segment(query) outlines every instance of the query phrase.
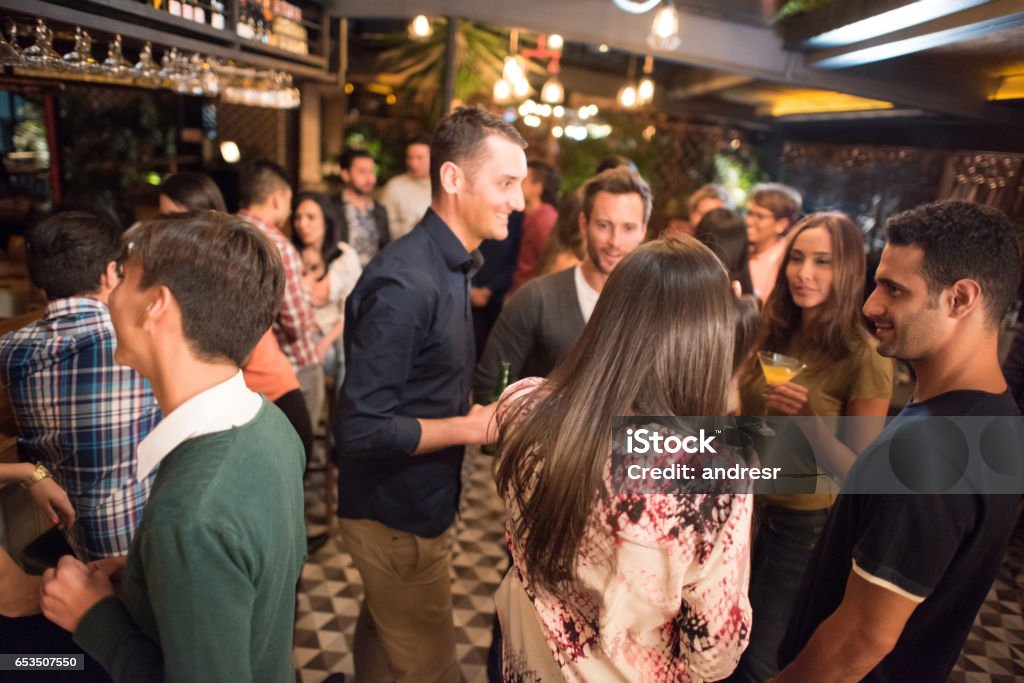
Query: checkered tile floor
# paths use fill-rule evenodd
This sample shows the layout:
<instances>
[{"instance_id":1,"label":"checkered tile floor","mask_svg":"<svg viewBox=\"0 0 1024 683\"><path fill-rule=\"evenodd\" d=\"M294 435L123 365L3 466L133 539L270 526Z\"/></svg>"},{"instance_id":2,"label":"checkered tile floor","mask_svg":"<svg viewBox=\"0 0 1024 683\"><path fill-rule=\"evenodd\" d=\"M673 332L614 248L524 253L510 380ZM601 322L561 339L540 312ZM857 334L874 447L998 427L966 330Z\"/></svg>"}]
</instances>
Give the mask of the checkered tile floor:
<instances>
[{"instance_id":1,"label":"checkered tile floor","mask_svg":"<svg viewBox=\"0 0 1024 683\"><path fill-rule=\"evenodd\" d=\"M458 655L465 683L486 682L486 655L490 643L494 593L506 568L502 505L495 492L490 473L491 459L469 448L463 470L463 496L452 549L452 584ZM362 592L360 578L334 532L327 544L309 559L302 573L296 620L294 658L301 683L319 683L330 673L342 671L353 681L353 638ZM956 683L1007 683L1024 680L1024 532L1020 528L949 681ZM321 507L322 477L310 475L309 493Z\"/></svg>"}]
</instances>

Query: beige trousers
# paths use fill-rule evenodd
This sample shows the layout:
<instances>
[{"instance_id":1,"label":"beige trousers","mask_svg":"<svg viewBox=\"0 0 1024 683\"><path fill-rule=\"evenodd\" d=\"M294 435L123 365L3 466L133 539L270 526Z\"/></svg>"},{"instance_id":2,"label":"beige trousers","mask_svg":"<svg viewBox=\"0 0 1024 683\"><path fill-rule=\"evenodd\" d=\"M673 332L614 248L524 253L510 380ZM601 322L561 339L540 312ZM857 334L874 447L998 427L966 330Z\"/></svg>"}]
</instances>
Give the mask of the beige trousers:
<instances>
[{"instance_id":1,"label":"beige trousers","mask_svg":"<svg viewBox=\"0 0 1024 683\"><path fill-rule=\"evenodd\" d=\"M430 539L393 529L376 521L339 519L341 535L365 586L365 594L356 627L354 650L355 675L357 683L458 683L460 675L455 656L455 640L451 594L449 533Z\"/></svg>"}]
</instances>

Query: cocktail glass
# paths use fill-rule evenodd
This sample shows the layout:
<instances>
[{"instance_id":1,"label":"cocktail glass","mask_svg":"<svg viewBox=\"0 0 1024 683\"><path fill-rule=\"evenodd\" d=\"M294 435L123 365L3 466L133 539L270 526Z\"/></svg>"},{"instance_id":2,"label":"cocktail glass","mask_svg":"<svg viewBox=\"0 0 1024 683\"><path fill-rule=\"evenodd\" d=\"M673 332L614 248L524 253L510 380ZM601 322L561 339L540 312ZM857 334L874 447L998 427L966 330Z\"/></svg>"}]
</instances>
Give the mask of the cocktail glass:
<instances>
[{"instance_id":1,"label":"cocktail glass","mask_svg":"<svg viewBox=\"0 0 1024 683\"><path fill-rule=\"evenodd\" d=\"M790 381L806 368L806 364L798 359L778 353L766 351L758 351L757 356L766 381L769 385L785 383Z\"/></svg>"}]
</instances>

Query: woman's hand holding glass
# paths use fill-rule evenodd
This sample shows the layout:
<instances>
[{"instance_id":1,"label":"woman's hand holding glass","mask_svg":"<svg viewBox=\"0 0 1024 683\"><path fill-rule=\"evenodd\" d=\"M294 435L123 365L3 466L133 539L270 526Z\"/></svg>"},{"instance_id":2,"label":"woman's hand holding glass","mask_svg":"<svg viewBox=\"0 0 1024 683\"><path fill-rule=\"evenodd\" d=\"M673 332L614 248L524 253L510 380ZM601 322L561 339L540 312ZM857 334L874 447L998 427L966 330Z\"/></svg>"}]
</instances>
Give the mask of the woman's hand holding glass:
<instances>
[{"instance_id":1,"label":"woman's hand holding glass","mask_svg":"<svg viewBox=\"0 0 1024 683\"><path fill-rule=\"evenodd\" d=\"M809 403L809 392L807 388L793 382L787 382L776 384L769 384L764 396L766 408L791 416L811 416L815 414L811 409Z\"/></svg>"}]
</instances>

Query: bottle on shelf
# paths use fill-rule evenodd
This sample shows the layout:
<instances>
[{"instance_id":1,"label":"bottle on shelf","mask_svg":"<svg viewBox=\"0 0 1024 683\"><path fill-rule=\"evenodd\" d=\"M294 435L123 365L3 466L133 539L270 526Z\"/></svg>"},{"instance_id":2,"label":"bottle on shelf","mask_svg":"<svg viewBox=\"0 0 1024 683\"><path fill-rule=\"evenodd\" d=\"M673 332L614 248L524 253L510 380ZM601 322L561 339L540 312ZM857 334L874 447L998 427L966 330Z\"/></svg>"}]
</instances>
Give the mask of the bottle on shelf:
<instances>
[{"instance_id":1,"label":"bottle on shelf","mask_svg":"<svg viewBox=\"0 0 1024 683\"><path fill-rule=\"evenodd\" d=\"M150 3L153 8L160 10L164 9L165 4L164 0L150 0Z\"/></svg>"},{"instance_id":2,"label":"bottle on shelf","mask_svg":"<svg viewBox=\"0 0 1024 683\"><path fill-rule=\"evenodd\" d=\"M196 23L202 24L206 24L206 16L205 9L202 3L202 0L194 0L193 19Z\"/></svg>"},{"instance_id":3,"label":"bottle on shelf","mask_svg":"<svg viewBox=\"0 0 1024 683\"><path fill-rule=\"evenodd\" d=\"M499 372L495 390L491 397L490 403L496 403L509 385L510 375L510 362L502 360L499 364ZM496 444L484 444L480 449L483 454L492 455L496 452Z\"/></svg>"},{"instance_id":4,"label":"bottle on shelf","mask_svg":"<svg viewBox=\"0 0 1024 683\"><path fill-rule=\"evenodd\" d=\"M255 26L252 19L252 4L255 0L239 0L238 11L239 11L236 29L237 34L243 38L250 39L255 39Z\"/></svg>"},{"instance_id":5,"label":"bottle on shelf","mask_svg":"<svg viewBox=\"0 0 1024 683\"><path fill-rule=\"evenodd\" d=\"M224 4L218 0L212 0L211 5L211 12L210 23L212 27L219 30L223 30L225 27Z\"/></svg>"},{"instance_id":6,"label":"bottle on shelf","mask_svg":"<svg viewBox=\"0 0 1024 683\"><path fill-rule=\"evenodd\" d=\"M187 20L192 21L194 17L194 6L191 0L182 0L181 8L182 12L181 17Z\"/></svg>"},{"instance_id":7,"label":"bottle on shelf","mask_svg":"<svg viewBox=\"0 0 1024 683\"><path fill-rule=\"evenodd\" d=\"M182 0L168 0L168 10L170 14L181 17L183 12L182 7Z\"/></svg>"}]
</instances>

